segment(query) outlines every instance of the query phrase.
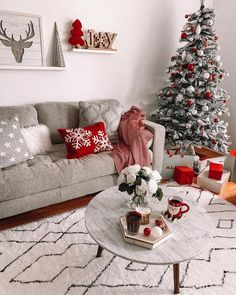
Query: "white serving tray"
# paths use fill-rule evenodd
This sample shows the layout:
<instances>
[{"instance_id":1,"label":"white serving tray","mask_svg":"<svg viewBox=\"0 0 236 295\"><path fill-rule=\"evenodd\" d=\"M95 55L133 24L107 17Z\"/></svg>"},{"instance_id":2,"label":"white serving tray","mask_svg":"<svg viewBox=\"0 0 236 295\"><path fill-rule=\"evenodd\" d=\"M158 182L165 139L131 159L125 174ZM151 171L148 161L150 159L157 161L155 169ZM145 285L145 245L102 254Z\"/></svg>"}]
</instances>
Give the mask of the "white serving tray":
<instances>
[{"instance_id":1,"label":"white serving tray","mask_svg":"<svg viewBox=\"0 0 236 295\"><path fill-rule=\"evenodd\" d=\"M154 249L155 248L162 243L167 240L170 236L171 231L161 214L154 213L150 213L150 220L149 224L145 225L140 225L139 233L136 235L130 235L127 230L126 216L124 216L120 217L120 224L122 232L123 237L125 241L125 242L150 249ZM149 236L145 236L143 232L145 227L149 227L151 230L156 226L155 221L156 219L160 219L164 222L166 226L163 230L163 234L161 237L157 238L151 233Z\"/></svg>"}]
</instances>

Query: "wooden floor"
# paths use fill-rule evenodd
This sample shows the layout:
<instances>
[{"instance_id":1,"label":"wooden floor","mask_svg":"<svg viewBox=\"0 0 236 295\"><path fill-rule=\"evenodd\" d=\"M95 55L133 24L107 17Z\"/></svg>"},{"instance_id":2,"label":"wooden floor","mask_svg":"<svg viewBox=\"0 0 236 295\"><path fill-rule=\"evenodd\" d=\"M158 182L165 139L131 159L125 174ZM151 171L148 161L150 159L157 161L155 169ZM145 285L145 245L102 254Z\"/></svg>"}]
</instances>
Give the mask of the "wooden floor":
<instances>
[{"instance_id":1,"label":"wooden floor","mask_svg":"<svg viewBox=\"0 0 236 295\"><path fill-rule=\"evenodd\" d=\"M75 209L75 208L79 208L87 205L91 199L96 195L94 193L93 195L89 195L84 197L80 197L75 199L63 202L59 204L51 205L46 207L33 210L25 213L2 219L0 219L0 231L3 230L17 226L29 223L34 221L52 216L58 214Z\"/></svg>"}]
</instances>

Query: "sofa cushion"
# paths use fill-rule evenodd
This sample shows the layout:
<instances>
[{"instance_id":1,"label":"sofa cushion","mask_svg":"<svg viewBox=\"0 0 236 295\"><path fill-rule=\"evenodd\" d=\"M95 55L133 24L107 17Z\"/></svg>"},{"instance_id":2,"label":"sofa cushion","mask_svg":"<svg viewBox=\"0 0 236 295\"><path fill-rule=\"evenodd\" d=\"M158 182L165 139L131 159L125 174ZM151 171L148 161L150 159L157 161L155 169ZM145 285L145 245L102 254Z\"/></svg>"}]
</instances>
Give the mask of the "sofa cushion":
<instances>
[{"instance_id":1,"label":"sofa cushion","mask_svg":"<svg viewBox=\"0 0 236 295\"><path fill-rule=\"evenodd\" d=\"M60 128L64 128L68 129L73 128L77 128L78 126L79 117L78 102L71 102L66 103L60 102L48 102L44 103L36 104L35 107L38 113L38 117L39 123L46 125L50 130L52 143L57 144L63 142L63 138L59 135L58 130Z\"/></svg>"},{"instance_id":2,"label":"sofa cushion","mask_svg":"<svg viewBox=\"0 0 236 295\"><path fill-rule=\"evenodd\" d=\"M67 129L60 129L58 130L60 134L64 139L67 147L68 152L67 159L79 158L83 156L95 153L112 150L113 148L107 136L104 123L100 121L99 123L89 126L83 128Z\"/></svg>"},{"instance_id":3,"label":"sofa cushion","mask_svg":"<svg viewBox=\"0 0 236 295\"><path fill-rule=\"evenodd\" d=\"M37 116L37 112L35 108L34 107L29 105L24 105L26 106L11 106L3 107L5 106L0 107L0 120L4 120L15 116L15 114L17 114L19 118L19 122L21 127L28 127L33 125L37 125L39 124Z\"/></svg>"},{"instance_id":4,"label":"sofa cushion","mask_svg":"<svg viewBox=\"0 0 236 295\"><path fill-rule=\"evenodd\" d=\"M20 128L18 116L17 115L11 119L1 120L0 123L0 168L8 167L25 161L31 157L30 152L26 144Z\"/></svg>"},{"instance_id":5,"label":"sofa cushion","mask_svg":"<svg viewBox=\"0 0 236 295\"><path fill-rule=\"evenodd\" d=\"M64 145L60 144L53 152L50 152L50 156L52 160L57 166L60 170L61 174L61 185L62 187L81 182L81 181L85 181L99 177L118 173L117 172L110 152L103 152L96 154L92 154L82 157L78 159L66 159L66 150Z\"/></svg>"},{"instance_id":6,"label":"sofa cushion","mask_svg":"<svg viewBox=\"0 0 236 295\"><path fill-rule=\"evenodd\" d=\"M87 101L83 101L79 102L79 110L80 114L79 119L79 127L83 127L87 126L92 125L98 122L104 122L108 136L113 135L118 129L121 116L123 112L123 108L119 101L112 99L105 99L107 100Z\"/></svg>"},{"instance_id":7,"label":"sofa cushion","mask_svg":"<svg viewBox=\"0 0 236 295\"><path fill-rule=\"evenodd\" d=\"M61 183L60 171L57 165L51 161L50 155L37 155L33 159L23 163L6 168L2 171L0 171L0 201L14 199L18 198L43 191L59 188Z\"/></svg>"}]
</instances>

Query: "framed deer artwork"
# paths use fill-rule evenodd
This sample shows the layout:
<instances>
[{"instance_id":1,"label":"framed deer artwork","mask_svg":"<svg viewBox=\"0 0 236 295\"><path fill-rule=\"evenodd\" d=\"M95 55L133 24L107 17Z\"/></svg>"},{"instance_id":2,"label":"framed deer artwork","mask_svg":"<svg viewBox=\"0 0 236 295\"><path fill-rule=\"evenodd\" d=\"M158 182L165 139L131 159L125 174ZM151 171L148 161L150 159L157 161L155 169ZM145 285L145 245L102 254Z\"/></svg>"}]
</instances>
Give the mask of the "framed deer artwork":
<instances>
[{"instance_id":1,"label":"framed deer artwork","mask_svg":"<svg viewBox=\"0 0 236 295\"><path fill-rule=\"evenodd\" d=\"M43 52L42 29L42 23L41 16L35 15L3 11L0 10L0 65L21 66L43 66Z\"/></svg>"}]
</instances>

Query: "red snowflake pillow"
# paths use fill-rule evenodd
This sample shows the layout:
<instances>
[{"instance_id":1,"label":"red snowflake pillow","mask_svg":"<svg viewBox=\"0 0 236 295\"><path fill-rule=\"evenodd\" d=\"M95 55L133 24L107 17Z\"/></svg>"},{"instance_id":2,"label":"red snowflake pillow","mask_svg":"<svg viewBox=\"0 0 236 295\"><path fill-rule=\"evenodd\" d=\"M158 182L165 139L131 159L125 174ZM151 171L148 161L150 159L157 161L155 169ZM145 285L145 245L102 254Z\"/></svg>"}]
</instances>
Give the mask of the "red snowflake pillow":
<instances>
[{"instance_id":1,"label":"red snowflake pillow","mask_svg":"<svg viewBox=\"0 0 236 295\"><path fill-rule=\"evenodd\" d=\"M58 129L59 134L64 138L65 143L67 147L68 153L67 158L69 159L78 158L89 154L96 153L104 151L109 151L113 149L112 145L107 136L104 123L100 122L96 124L82 128L68 129Z\"/></svg>"}]
</instances>

